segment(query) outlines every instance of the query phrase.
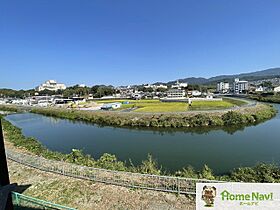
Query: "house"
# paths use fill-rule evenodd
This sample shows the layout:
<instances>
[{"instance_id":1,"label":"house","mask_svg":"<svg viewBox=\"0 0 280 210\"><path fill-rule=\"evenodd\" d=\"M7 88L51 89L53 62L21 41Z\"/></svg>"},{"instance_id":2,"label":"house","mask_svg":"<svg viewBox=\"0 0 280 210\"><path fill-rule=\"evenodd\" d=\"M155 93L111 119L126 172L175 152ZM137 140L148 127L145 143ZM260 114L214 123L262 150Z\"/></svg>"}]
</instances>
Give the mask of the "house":
<instances>
[{"instance_id":1,"label":"house","mask_svg":"<svg viewBox=\"0 0 280 210\"><path fill-rule=\"evenodd\" d=\"M194 96L201 96L203 94L201 92L197 90L193 90L191 95Z\"/></svg>"},{"instance_id":2,"label":"house","mask_svg":"<svg viewBox=\"0 0 280 210\"><path fill-rule=\"evenodd\" d=\"M274 92L280 92L280 86L274 88Z\"/></svg>"},{"instance_id":3,"label":"house","mask_svg":"<svg viewBox=\"0 0 280 210\"><path fill-rule=\"evenodd\" d=\"M139 100L144 97L144 95L140 93L133 93L131 97L132 99Z\"/></svg>"},{"instance_id":4,"label":"house","mask_svg":"<svg viewBox=\"0 0 280 210\"><path fill-rule=\"evenodd\" d=\"M181 98L185 97L186 93L185 94L185 90L177 89L172 89L168 91L167 92L167 98Z\"/></svg>"},{"instance_id":5,"label":"house","mask_svg":"<svg viewBox=\"0 0 280 210\"><path fill-rule=\"evenodd\" d=\"M66 88L65 84L59 83L58 83L54 80L49 80L44 83L35 88L36 91L50 90L51 91L65 90Z\"/></svg>"},{"instance_id":6,"label":"house","mask_svg":"<svg viewBox=\"0 0 280 210\"><path fill-rule=\"evenodd\" d=\"M263 92L264 91L264 87L262 85L258 86L255 90L257 92Z\"/></svg>"},{"instance_id":7,"label":"house","mask_svg":"<svg viewBox=\"0 0 280 210\"><path fill-rule=\"evenodd\" d=\"M240 78L235 78L233 85L234 94L235 93L237 94L242 93L246 93L249 89L249 85L248 81L243 81L238 79Z\"/></svg>"},{"instance_id":8,"label":"house","mask_svg":"<svg viewBox=\"0 0 280 210\"><path fill-rule=\"evenodd\" d=\"M228 82L218 82L217 85L217 89L216 87L217 92L222 93L228 93L230 89L229 84Z\"/></svg>"},{"instance_id":9,"label":"house","mask_svg":"<svg viewBox=\"0 0 280 210\"><path fill-rule=\"evenodd\" d=\"M122 104L118 102L114 103L112 103L102 104L104 105L100 108L103 110L117 109L121 107Z\"/></svg>"}]
</instances>

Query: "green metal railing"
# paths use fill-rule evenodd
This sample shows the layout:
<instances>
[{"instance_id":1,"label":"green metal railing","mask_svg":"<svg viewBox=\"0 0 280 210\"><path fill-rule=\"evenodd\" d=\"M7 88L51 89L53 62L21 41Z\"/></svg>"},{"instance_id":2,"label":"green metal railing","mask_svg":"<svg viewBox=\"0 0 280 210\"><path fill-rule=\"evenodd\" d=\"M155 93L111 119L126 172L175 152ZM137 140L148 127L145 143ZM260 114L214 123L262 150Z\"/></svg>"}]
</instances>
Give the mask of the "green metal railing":
<instances>
[{"instance_id":1,"label":"green metal railing","mask_svg":"<svg viewBox=\"0 0 280 210\"><path fill-rule=\"evenodd\" d=\"M17 193L18 192L12 192L13 203L15 207L15 209L28 208L33 209L33 208L37 210L37 209L52 210L77 210L74 208L72 208L64 206L57 204L52 203L44 200L37 199L32 197Z\"/></svg>"}]
</instances>

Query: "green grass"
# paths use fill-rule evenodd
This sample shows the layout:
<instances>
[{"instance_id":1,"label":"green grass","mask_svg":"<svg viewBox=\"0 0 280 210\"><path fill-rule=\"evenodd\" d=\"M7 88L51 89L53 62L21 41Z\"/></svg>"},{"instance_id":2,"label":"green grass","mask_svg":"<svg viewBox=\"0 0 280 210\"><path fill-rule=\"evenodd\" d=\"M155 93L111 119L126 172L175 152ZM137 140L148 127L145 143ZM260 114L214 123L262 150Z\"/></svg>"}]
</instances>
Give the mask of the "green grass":
<instances>
[{"instance_id":1,"label":"green grass","mask_svg":"<svg viewBox=\"0 0 280 210\"><path fill-rule=\"evenodd\" d=\"M120 103L128 101L128 102L136 104L141 103L156 103L160 102L159 100L155 99L147 99L137 100L125 99L117 100L111 99L113 100L97 100L94 102L99 103L109 103L120 102Z\"/></svg>"},{"instance_id":2,"label":"green grass","mask_svg":"<svg viewBox=\"0 0 280 210\"><path fill-rule=\"evenodd\" d=\"M141 103L137 104L138 109L135 110L135 112L182 112L187 111L188 108L187 103L177 102L158 102L156 103Z\"/></svg>"},{"instance_id":3,"label":"green grass","mask_svg":"<svg viewBox=\"0 0 280 210\"><path fill-rule=\"evenodd\" d=\"M187 111L187 104L182 102L174 102L170 103L160 102L159 100L153 99L144 99L142 100L107 100L95 101L98 103L111 103L118 102L123 103L121 102L127 101L130 103L128 104L122 104L121 108L117 110L122 110L132 108L138 108L134 111L137 112L180 112Z\"/></svg>"},{"instance_id":4,"label":"green grass","mask_svg":"<svg viewBox=\"0 0 280 210\"><path fill-rule=\"evenodd\" d=\"M193 101L192 106L191 104L190 110L205 110L224 109L229 108L234 106L235 105L227 101L222 100L224 101Z\"/></svg>"},{"instance_id":5,"label":"green grass","mask_svg":"<svg viewBox=\"0 0 280 210\"><path fill-rule=\"evenodd\" d=\"M117 110L122 110L132 108L138 108L133 112L183 112L188 110L209 110L224 109L229 108L235 106L241 106L245 104L246 104L246 102L242 100L238 100L229 98L223 98L223 101L193 101L192 106L188 108L188 104L185 102L161 102L158 100L153 100L149 99L145 100L106 100L96 101L98 103L109 103L118 102L123 103L121 102L127 101L130 103L128 104L122 104L122 107Z\"/></svg>"},{"instance_id":6,"label":"green grass","mask_svg":"<svg viewBox=\"0 0 280 210\"><path fill-rule=\"evenodd\" d=\"M233 104L237 106L242 106L249 103L245 102L247 101L240 99L242 100L238 99L228 98L223 98L223 101L225 101Z\"/></svg>"}]
</instances>

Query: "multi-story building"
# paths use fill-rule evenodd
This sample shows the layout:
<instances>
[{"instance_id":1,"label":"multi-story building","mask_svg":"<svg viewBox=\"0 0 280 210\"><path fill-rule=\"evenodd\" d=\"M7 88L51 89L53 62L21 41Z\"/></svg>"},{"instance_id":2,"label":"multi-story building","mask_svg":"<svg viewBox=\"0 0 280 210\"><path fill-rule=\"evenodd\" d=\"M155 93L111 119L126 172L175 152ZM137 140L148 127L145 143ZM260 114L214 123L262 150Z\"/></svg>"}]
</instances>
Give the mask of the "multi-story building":
<instances>
[{"instance_id":1,"label":"multi-story building","mask_svg":"<svg viewBox=\"0 0 280 210\"><path fill-rule=\"evenodd\" d=\"M156 89L161 89L159 88L163 89L167 89L169 87L167 85L159 84L161 85L156 85Z\"/></svg>"},{"instance_id":2,"label":"multi-story building","mask_svg":"<svg viewBox=\"0 0 280 210\"><path fill-rule=\"evenodd\" d=\"M274 88L274 92L280 92L280 86Z\"/></svg>"},{"instance_id":3,"label":"multi-story building","mask_svg":"<svg viewBox=\"0 0 280 210\"><path fill-rule=\"evenodd\" d=\"M243 81L238 79L240 78L236 78L234 81L233 86L234 93L238 94L241 93L246 93L249 89L249 85L248 81Z\"/></svg>"},{"instance_id":4,"label":"multi-story building","mask_svg":"<svg viewBox=\"0 0 280 210\"><path fill-rule=\"evenodd\" d=\"M188 85L188 83L181 83L178 81L177 80L176 84L171 86L171 88L178 88L178 89L182 88L186 88Z\"/></svg>"},{"instance_id":5,"label":"multi-story building","mask_svg":"<svg viewBox=\"0 0 280 210\"><path fill-rule=\"evenodd\" d=\"M172 89L168 91L167 92L167 98L184 98L186 94L185 91L186 90L176 89Z\"/></svg>"},{"instance_id":6,"label":"multi-story building","mask_svg":"<svg viewBox=\"0 0 280 210\"><path fill-rule=\"evenodd\" d=\"M228 93L230 89L229 83L227 82L218 82L217 85L217 89L216 87L217 92L222 93Z\"/></svg>"},{"instance_id":7,"label":"multi-story building","mask_svg":"<svg viewBox=\"0 0 280 210\"><path fill-rule=\"evenodd\" d=\"M143 88L152 88L154 90L161 88L162 89L166 89L169 87L166 85L160 84L158 85L148 84L143 86L145 87Z\"/></svg>"},{"instance_id":8,"label":"multi-story building","mask_svg":"<svg viewBox=\"0 0 280 210\"><path fill-rule=\"evenodd\" d=\"M66 88L65 84L59 83L58 83L54 80L49 80L47 81L34 89L37 91L41 91L46 90L55 91L62 90L66 89Z\"/></svg>"}]
</instances>

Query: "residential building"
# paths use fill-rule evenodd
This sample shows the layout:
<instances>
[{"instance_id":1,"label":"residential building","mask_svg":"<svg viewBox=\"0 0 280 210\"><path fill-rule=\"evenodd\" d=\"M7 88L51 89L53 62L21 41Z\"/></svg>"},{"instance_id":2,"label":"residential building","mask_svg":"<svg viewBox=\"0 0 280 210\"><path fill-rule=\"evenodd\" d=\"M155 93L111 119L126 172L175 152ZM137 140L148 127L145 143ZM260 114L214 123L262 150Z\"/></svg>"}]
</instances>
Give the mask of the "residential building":
<instances>
[{"instance_id":1,"label":"residential building","mask_svg":"<svg viewBox=\"0 0 280 210\"><path fill-rule=\"evenodd\" d=\"M49 80L47 81L34 89L37 91L49 90L52 91L65 90L66 88L65 84L59 83L58 83L54 80Z\"/></svg>"},{"instance_id":2,"label":"residential building","mask_svg":"<svg viewBox=\"0 0 280 210\"><path fill-rule=\"evenodd\" d=\"M157 85L156 88L157 89L161 89L159 88L163 89L167 89L169 87L167 85L159 84L161 85Z\"/></svg>"},{"instance_id":3,"label":"residential building","mask_svg":"<svg viewBox=\"0 0 280 210\"><path fill-rule=\"evenodd\" d=\"M274 92L280 92L280 86L274 88Z\"/></svg>"},{"instance_id":4,"label":"residential building","mask_svg":"<svg viewBox=\"0 0 280 210\"><path fill-rule=\"evenodd\" d=\"M156 85L149 84L145 84L147 85L143 85L145 86L143 87L148 89L149 88L156 89Z\"/></svg>"},{"instance_id":5,"label":"residential building","mask_svg":"<svg viewBox=\"0 0 280 210\"><path fill-rule=\"evenodd\" d=\"M234 93L238 94L241 93L246 93L249 89L249 85L248 81L243 81L238 79L240 78L236 78L234 81L234 83L233 87Z\"/></svg>"},{"instance_id":6,"label":"residential building","mask_svg":"<svg viewBox=\"0 0 280 210\"><path fill-rule=\"evenodd\" d=\"M193 96L201 96L203 94L201 92L197 90L193 90L191 94Z\"/></svg>"},{"instance_id":7,"label":"residential building","mask_svg":"<svg viewBox=\"0 0 280 210\"><path fill-rule=\"evenodd\" d=\"M178 81L177 80L176 84L175 84L170 87L174 89L175 88L179 89L182 88L186 88L188 85L188 83L181 83Z\"/></svg>"},{"instance_id":8,"label":"residential building","mask_svg":"<svg viewBox=\"0 0 280 210\"><path fill-rule=\"evenodd\" d=\"M264 87L262 85L258 86L255 90L257 92L263 92L264 91Z\"/></svg>"},{"instance_id":9,"label":"residential building","mask_svg":"<svg viewBox=\"0 0 280 210\"><path fill-rule=\"evenodd\" d=\"M185 97L186 93L185 94L185 90L177 89L172 89L168 91L167 92L167 98L181 98Z\"/></svg>"},{"instance_id":10,"label":"residential building","mask_svg":"<svg viewBox=\"0 0 280 210\"><path fill-rule=\"evenodd\" d=\"M218 82L217 85L217 89L216 87L217 92L222 93L228 93L230 89L229 83L227 82Z\"/></svg>"},{"instance_id":11,"label":"residential building","mask_svg":"<svg viewBox=\"0 0 280 210\"><path fill-rule=\"evenodd\" d=\"M144 85L144 88L152 88L154 90L161 88L163 89L167 89L168 88L167 85L159 84L161 85L146 84L148 85Z\"/></svg>"},{"instance_id":12,"label":"residential building","mask_svg":"<svg viewBox=\"0 0 280 210\"><path fill-rule=\"evenodd\" d=\"M145 96L143 94L139 92L140 93L133 93L131 96L132 99L139 100Z\"/></svg>"}]
</instances>

